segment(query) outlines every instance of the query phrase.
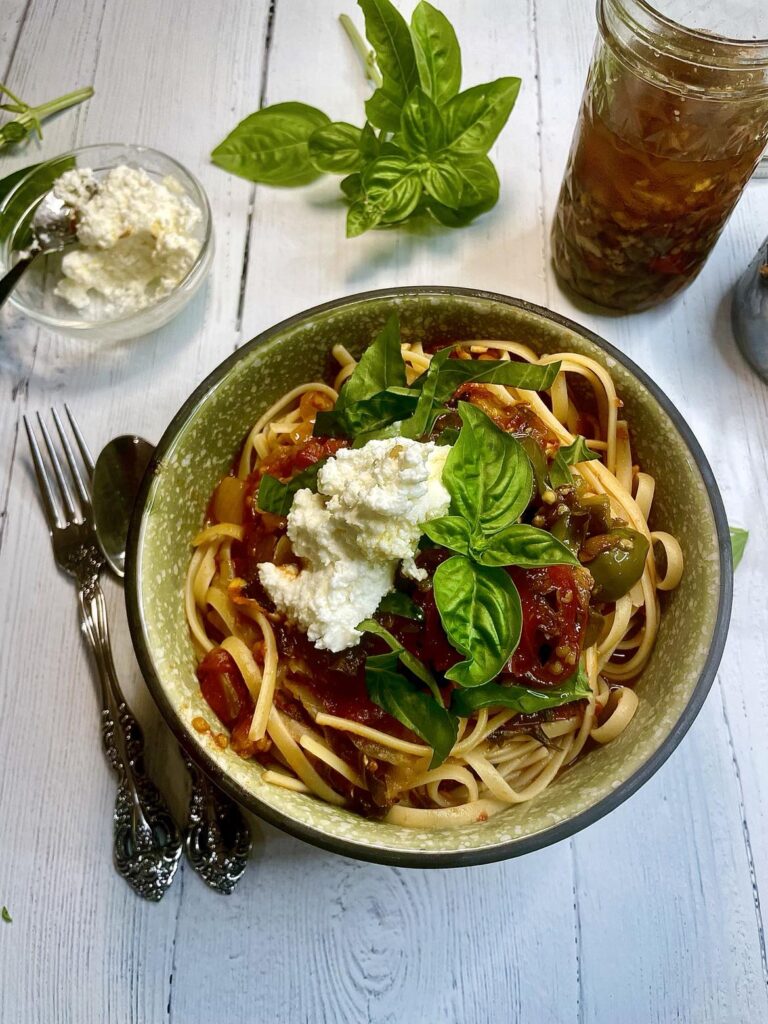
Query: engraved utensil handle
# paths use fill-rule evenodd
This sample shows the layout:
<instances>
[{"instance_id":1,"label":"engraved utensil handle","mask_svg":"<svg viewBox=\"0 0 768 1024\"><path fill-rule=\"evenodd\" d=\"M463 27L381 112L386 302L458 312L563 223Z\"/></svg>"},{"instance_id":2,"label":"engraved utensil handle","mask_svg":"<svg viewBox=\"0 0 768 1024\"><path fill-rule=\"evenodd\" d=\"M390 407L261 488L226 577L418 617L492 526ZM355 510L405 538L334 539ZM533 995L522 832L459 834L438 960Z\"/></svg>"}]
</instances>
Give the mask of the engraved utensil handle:
<instances>
[{"instance_id":1,"label":"engraved utensil handle","mask_svg":"<svg viewBox=\"0 0 768 1024\"><path fill-rule=\"evenodd\" d=\"M97 577L93 576L81 584L78 591L83 632L94 654L101 689L102 709L102 739L107 756L119 779L114 815L114 858L117 869L139 895L154 902L160 900L174 878L181 852L181 840L178 829L162 796L146 774L143 761L144 741L141 728L122 694L111 654L106 603Z\"/></svg>"},{"instance_id":2,"label":"engraved utensil handle","mask_svg":"<svg viewBox=\"0 0 768 1024\"><path fill-rule=\"evenodd\" d=\"M195 870L212 889L223 894L231 894L246 868L252 842L249 826L237 804L219 790L188 756L181 747L181 755L189 772L192 784L185 841L185 847L188 858Z\"/></svg>"}]
</instances>

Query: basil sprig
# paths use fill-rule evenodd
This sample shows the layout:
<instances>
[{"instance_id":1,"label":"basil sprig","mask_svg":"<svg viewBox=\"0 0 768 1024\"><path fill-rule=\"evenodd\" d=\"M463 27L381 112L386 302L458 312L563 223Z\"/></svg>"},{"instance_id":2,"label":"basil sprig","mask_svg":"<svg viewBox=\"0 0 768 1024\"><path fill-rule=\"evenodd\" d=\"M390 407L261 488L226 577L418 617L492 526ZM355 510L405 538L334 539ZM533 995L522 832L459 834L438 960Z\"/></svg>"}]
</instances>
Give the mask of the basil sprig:
<instances>
[{"instance_id":1,"label":"basil sprig","mask_svg":"<svg viewBox=\"0 0 768 1024\"><path fill-rule=\"evenodd\" d=\"M463 687L483 686L499 674L519 643L522 615L519 595L504 566L536 567L557 564L580 564L567 547L546 531L517 522L532 498L533 469L521 443L500 428L479 408L467 403L458 403L463 428L445 463L442 480L452 499L449 514L423 524L422 529L432 541L458 553L439 565L433 580L435 600L448 640L467 660L451 668L445 675Z\"/></svg>"},{"instance_id":2,"label":"basil sprig","mask_svg":"<svg viewBox=\"0 0 768 1024\"><path fill-rule=\"evenodd\" d=\"M510 115L520 89L520 78L506 77L461 91L462 56L453 27L445 16L425 0L416 6L409 26L390 0L357 0L365 19L365 32L375 56L380 84L365 104L366 121L363 129L347 122L332 122L324 113L307 104L292 102L265 107L243 120L211 153L214 164L251 181L284 186L305 185L324 173L345 175L340 188L348 201L347 234L351 238L378 226L400 223L424 212L447 227L461 227L494 206L499 196L499 177L487 154Z\"/></svg>"},{"instance_id":3,"label":"basil sprig","mask_svg":"<svg viewBox=\"0 0 768 1024\"><path fill-rule=\"evenodd\" d=\"M505 707L520 713L529 714L558 707L591 696L591 690L586 672L580 665L578 670L567 680L555 689L537 690L517 684L501 685L490 683L471 689L462 689L454 691L451 703L451 710L463 717L467 717L477 710L493 707Z\"/></svg>"}]
</instances>

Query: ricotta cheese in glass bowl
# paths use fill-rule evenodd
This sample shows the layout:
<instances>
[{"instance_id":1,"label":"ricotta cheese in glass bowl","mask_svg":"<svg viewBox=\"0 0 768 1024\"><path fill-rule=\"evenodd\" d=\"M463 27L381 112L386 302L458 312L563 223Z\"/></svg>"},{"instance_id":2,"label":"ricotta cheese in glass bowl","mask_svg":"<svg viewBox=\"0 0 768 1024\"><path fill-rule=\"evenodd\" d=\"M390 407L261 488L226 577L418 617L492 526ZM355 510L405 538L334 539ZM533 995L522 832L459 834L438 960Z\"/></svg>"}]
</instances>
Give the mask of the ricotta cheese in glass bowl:
<instances>
[{"instance_id":1,"label":"ricotta cheese in glass bowl","mask_svg":"<svg viewBox=\"0 0 768 1024\"><path fill-rule=\"evenodd\" d=\"M78 218L77 244L64 251L40 256L22 277L9 302L21 312L56 331L74 337L122 341L158 329L175 316L201 287L214 257L210 206L201 185L181 164L162 153L146 147L117 144L84 147L31 169L0 202L0 270L8 269L32 241L28 227L38 203L51 191L74 208Z\"/></svg>"}]
</instances>

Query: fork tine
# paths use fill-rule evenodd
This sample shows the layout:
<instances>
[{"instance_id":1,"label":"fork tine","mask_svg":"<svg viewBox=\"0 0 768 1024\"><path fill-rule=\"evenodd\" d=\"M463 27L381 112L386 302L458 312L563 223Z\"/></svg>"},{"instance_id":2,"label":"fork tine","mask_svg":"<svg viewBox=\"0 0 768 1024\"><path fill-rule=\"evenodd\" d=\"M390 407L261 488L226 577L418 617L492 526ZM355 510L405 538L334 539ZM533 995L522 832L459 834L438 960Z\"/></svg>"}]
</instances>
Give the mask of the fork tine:
<instances>
[{"instance_id":1,"label":"fork tine","mask_svg":"<svg viewBox=\"0 0 768 1024\"><path fill-rule=\"evenodd\" d=\"M68 517L68 521L72 522L78 519L78 513L75 507L72 493L67 482L57 453L49 433L39 412L37 418L60 491L65 511Z\"/></svg>"},{"instance_id":2,"label":"fork tine","mask_svg":"<svg viewBox=\"0 0 768 1024\"><path fill-rule=\"evenodd\" d=\"M64 407L84 463L87 469L89 477L92 477L94 469L94 460L81 432L76 420L67 403L65 403Z\"/></svg>"},{"instance_id":3,"label":"fork tine","mask_svg":"<svg viewBox=\"0 0 768 1024\"><path fill-rule=\"evenodd\" d=\"M52 416L58 432L65 454L81 503L83 510L90 510L90 497L89 490L84 480L58 413L56 409L52 408Z\"/></svg>"},{"instance_id":4,"label":"fork tine","mask_svg":"<svg viewBox=\"0 0 768 1024\"><path fill-rule=\"evenodd\" d=\"M23 419L32 456L37 480L43 503L49 530L53 531L59 524L58 514L55 499L45 467L40 449L26 414Z\"/></svg>"}]
</instances>

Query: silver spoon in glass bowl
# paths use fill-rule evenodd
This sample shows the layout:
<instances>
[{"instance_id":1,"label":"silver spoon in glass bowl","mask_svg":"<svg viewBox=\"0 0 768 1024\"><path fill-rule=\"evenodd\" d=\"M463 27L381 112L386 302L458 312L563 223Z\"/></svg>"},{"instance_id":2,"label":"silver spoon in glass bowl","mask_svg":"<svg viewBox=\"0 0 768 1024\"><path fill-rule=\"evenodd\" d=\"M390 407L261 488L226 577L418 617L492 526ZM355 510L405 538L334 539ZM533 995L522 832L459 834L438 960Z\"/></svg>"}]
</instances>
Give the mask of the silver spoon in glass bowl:
<instances>
[{"instance_id":1,"label":"silver spoon in glass bowl","mask_svg":"<svg viewBox=\"0 0 768 1024\"><path fill-rule=\"evenodd\" d=\"M238 805L213 785L181 747L182 757L193 781L185 833L185 849L190 863L212 889L225 894L231 893L244 872L252 843L249 827ZM140 485L154 450L150 443L136 436L124 435L109 441L97 459L93 477L93 510L96 533L106 559L115 574L122 579L125 574L126 545L131 516Z\"/></svg>"},{"instance_id":2,"label":"silver spoon in glass bowl","mask_svg":"<svg viewBox=\"0 0 768 1024\"><path fill-rule=\"evenodd\" d=\"M0 308L4 304L24 273L39 256L60 251L77 242L78 212L51 191L46 194L38 205L31 223L32 243L7 273L0 280Z\"/></svg>"}]
</instances>

